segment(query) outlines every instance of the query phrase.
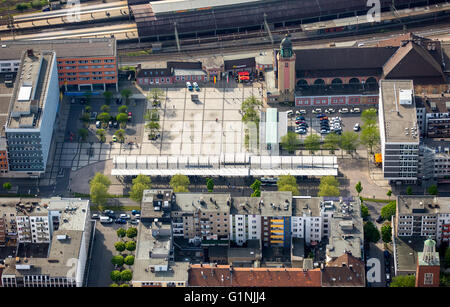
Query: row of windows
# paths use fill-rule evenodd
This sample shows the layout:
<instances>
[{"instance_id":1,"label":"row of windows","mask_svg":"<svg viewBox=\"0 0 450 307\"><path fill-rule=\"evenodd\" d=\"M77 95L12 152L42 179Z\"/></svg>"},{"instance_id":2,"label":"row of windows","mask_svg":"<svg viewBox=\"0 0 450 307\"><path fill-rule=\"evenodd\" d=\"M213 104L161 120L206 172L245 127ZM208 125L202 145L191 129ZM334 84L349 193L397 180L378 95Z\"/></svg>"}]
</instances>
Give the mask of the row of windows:
<instances>
[{"instance_id":1,"label":"row of windows","mask_svg":"<svg viewBox=\"0 0 450 307\"><path fill-rule=\"evenodd\" d=\"M77 61L80 64L86 64L90 62L91 63L100 63L103 61L101 60L80 60L76 61L72 60L73 61L58 61L58 64L64 64L62 63L69 64L75 64ZM112 63L116 60L112 59L104 59L103 62L106 63Z\"/></svg>"},{"instance_id":2,"label":"row of windows","mask_svg":"<svg viewBox=\"0 0 450 307\"><path fill-rule=\"evenodd\" d=\"M89 65L91 66L85 65L87 66L58 66L58 70L67 70L84 69L94 69L111 68L115 68L115 65Z\"/></svg>"}]
</instances>

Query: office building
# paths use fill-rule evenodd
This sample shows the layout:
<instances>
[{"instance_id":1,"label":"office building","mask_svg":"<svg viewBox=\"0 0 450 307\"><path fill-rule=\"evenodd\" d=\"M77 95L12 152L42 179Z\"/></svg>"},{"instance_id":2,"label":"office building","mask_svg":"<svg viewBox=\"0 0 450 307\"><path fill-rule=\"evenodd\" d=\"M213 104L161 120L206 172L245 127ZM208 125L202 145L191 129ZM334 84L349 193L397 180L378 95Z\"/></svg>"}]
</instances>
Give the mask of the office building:
<instances>
[{"instance_id":1,"label":"office building","mask_svg":"<svg viewBox=\"0 0 450 307\"><path fill-rule=\"evenodd\" d=\"M417 121L417 116L414 101L413 82L410 80L381 80L380 87L379 121L383 174L385 179L392 183L413 183L417 182L419 149L419 135Z\"/></svg>"},{"instance_id":2,"label":"office building","mask_svg":"<svg viewBox=\"0 0 450 307\"><path fill-rule=\"evenodd\" d=\"M14 89L9 108L9 113L5 128L7 144L9 170L16 176L33 177L39 176L45 172L54 130L54 125L59 105L59 93L57 77L56 56L54 52L42 51L35 51L28 49L22 56Z\"/></svg>"}]
</instances>

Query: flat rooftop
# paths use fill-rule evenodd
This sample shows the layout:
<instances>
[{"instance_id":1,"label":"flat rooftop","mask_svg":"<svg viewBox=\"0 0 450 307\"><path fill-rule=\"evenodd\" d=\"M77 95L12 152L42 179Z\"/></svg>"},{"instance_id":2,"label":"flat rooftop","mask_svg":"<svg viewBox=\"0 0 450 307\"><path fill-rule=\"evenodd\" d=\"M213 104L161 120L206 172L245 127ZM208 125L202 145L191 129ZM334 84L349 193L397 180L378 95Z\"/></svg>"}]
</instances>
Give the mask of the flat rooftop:
<instances>
[{"instance_id":1,"label":"flat rooftop","mask_svg":"<svg viewBox=\"0 0 450 307\"><path fill-rule=\"evenodd\" d=\"M41 199L41 205L48 205L47 210L61 211L59 231L68 230L84 231L85 229L86 220L89 219L88 214L89 204L89 200L73 199L74 198L68 199L56 197L48 199Z\"/></svg>"},{"instance_id":2,"label":"flat rooftop","mask_svg":"<svg viewBox=\"0 0 450 307\"><path fill-rule=\"evenodd\" d=\"M230 207L228 203L231 199L231 195L227 193L176 193L176 204L174 208L175 211L194 212L198 209L202 212L230 212Z\"/></svg>"},{"instance_id":3,"label":"flat rooftop","mask_svg":"<svg viewBox=\"0 0 450 307\"><path fill-rule=\"evenodd\" d=\"M254 215L269 216L292 216L292 192L288 191L261 191L261 197L233 197L230 214Z\"/></svg>"},{"instance_id":4,"label":"flat rooftop","mask_svg":"<svg viewBox=\"0 0 450 307\"><path fill-rule=\"evenodd\" d=\"M397 274L408 274L415 273L416 271L418 256L418 252L423 252L424 243L427 238L425 237L394 237L395 243L395 254L396 258L394 260L397 266Z\"/></svg>"},{"instance_id":5,"label":"flat rooftop","mask_svg":"<svg viewBox=\"0 0 450 307\"><path fill-rule=\"evenodd\" d=\"M235 5L240 4L251 3L255 3L263 0L188 0L167 0L165 1L154 1L150 2L150 4L154 13L157 14L175 12L181 12L193 10L211 9L212 7L216 8L222 6Z\"/></svg>"},{"instance_id":6,"label":"flat rooftop","mask_svg":"<svg viewBox=\"0 0 450 307\"><path fill-rule=\"evenodd\" d=\"M7 124L7 130L21 128L25 129L36 128L40 127L40 117L41 113L45 107L46 94L49 83L48 83L52 69L52 63L56 54L49 51L31 51L31 53L27 52L23 53L21 60L21 65L18 71L13 94L11 98L9 113L9 118Z\"/></svg>"},{"instance_id":7,"label":"flat rooftop","mask_svg":"<svg viewBox=\"0 0 450 307\"><path fill-rule=\"evenodd\" d=\"M412 80L382 80L380 83L380 94L382 98L380 105L382 109L384 120L384 127L386 143L392 143L419 142L419 139L417 127L417 117L414 100L414 89Z\"/></svg>"},{"instance_id":8,"label":"flat rooftop","mask_svg":"<svg viewBox=\"0 0 450 307\"><path fill-rule=\"evenodd\" d=\"M320 216L320 210L321 198L319 197L294 197L293 200L293 207L292 216L304 216L302 215L311 216Z\"/></svg>"},{"instance_id":9,"label":"flat rooftop","mask_svg":"<svg viewBox=\"0 0 450 307\"><path fill-rule=\"evenodd\" d=\"M153 272L147 268L153 264L150 259L137 259L134 264L133 275L133 282L143 282L147 281L156 282L178 282L187 282L188 276L189 262L169 262L169 270L165 271L157 271Z\"/></svg>"},{"instance_id":10,"label":"flat rooftop","mask_svg":"<svg viewBox=\"0 0 450 307\"><path fill-rule=\"evenodd\" d=\"M397 197L397 203L399 214L435 214L440 213L446 214L450 213L450 197L439 197L428 195L412 196L406 195L402 195Z\"/></svg>"},{"instance_id":11,"label":"flat rooftop","mask_svg":"<svg viewBox=\"0 0 450 307\"><path fill-rule=\"evenodd\" d=\"M116 42L114 38L93 38L89 39L69 39L33 41L6 41L2 42L2 46L7 46L1 48L0 56L0 60L19 60L22 53L28 49L32 49L38 51L53 50L56 54L57 58L71 58L94 57L112 57L116 56Z\"/></svg>"}]
</instances>

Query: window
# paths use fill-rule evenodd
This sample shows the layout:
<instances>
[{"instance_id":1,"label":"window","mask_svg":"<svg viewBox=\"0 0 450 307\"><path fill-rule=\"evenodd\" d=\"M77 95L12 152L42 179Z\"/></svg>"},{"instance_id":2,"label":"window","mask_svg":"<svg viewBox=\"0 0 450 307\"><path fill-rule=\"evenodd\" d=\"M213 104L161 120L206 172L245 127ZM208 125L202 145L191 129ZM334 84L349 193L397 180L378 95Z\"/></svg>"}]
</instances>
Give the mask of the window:
<instances>
[{"instance_id":1,"label":"window","mask_svg":"<svg viewBox=\"0 0 450 307\"><path fill-rule=\"evenodd\" d=\"M425 273L424 278L424 283L425 285L429 285L433 284L433 273Z\"/></svg>"}]
</instances>

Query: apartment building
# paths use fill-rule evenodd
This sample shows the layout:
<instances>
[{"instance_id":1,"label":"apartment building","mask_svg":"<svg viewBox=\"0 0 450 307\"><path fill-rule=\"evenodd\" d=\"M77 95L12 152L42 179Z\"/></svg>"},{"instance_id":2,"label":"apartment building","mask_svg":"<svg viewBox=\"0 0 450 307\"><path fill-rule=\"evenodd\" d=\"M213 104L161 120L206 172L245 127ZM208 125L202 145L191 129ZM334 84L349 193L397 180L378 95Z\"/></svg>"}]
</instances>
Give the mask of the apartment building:
<instances>
[{"instance_id":1,"label":"apartment building","mask_svg":"<svg viewBox=\"0 0 450 307\"><path fill-rule=\"evenodd\" d=\"M56 116L59 105L59 93L57 77L56 56L54 52L44 51L35 51L29 49L21 56L21 63L9 107L8 117L5 128L10 175L26 177L34 177L39 176L45 172L51 144Z\"/></svg>"},{"instance_id":2,"label":"apartment building","mask_svg":"<svg viewBox=\"0 0 450 307\"><path fill-rule=\"evenodd\" d=\"M174 236L180 237L187 239L191 242L201 242L203 246L222 244L228 245L229 235L231 195L224 193L210 193L206 194L200 193L177 193L175 203L172 208L172 213L171 213Z\"/></svg>"},{"instance_id":3,"label":"apartment building","mask_svg":"<svg viewBox=\"0 0 450 307\"><path fill-rule=\"evenodd\" d=\"M21 203L17 205L17 211L18 209L16 220L18 232L18 243L49 243L51 238L51 234L52 230L50 226L49 217L49 213L46 207L41 207L37 201L35 202L31 202Z\"/></svg>"},{"instance_id":4,"label":"apartment building","mask_svg":"<svg viewBox=\"0 0 450 307\"><path fill-rule=\"evenodd\" d=\"M173 237L170 223L164 223L157 221L149 223L144 221L139 224L138 233L136 255L134 266L132 283L133 287L186 287L188 279L188 262L175 262L173 251Z\"/></svg>"},{"instance_id":5,"label":"apartment building","mask_svg":"<svg viewBox=\"0 0 450 307\"><path fill-rule=\"evenodd\" d=\"M17 241L17 225L16 218L17 214L16 207L17 200L7 199L2 199L0 207L0 247L6 245L8 241L13 241L13 246L16 239Z\"/></svg>"},{"instance_id":6,"label":"apartment building","mask_svg":"<svg viewBox=\"0 0 450 307\"><path fill-rule=\"evenodd\" d=\"M419 140L419 134L416 110L414 100L414 88L412 80L380 80L379 121L381 147L383 160L382 165L384 178L391 183L416 183L418 174Z\"/></svg>"},{"instance_id":7,"label":"apartment building","mask_svg":"<svg viewBox=\"0 0 450 307\"><path fill-rule=\"evenodd\" d=\"M43 222L37 221L37 217L44 219L44 214L35 216L36 227L30 226L32 239L33 230L39 231L39 227L47 226L50 233L51 240L47 241L43 240L29 241L29 239L19 242L16 258L6 258L5 263L5 268L2 275L2 283L4 287L80 287L84 285L85 271L89 245L91 239L92 229L90 218L89 201L78 199L66 199L58 197L47 199L36 200L36 204L31 204L36 212L47 212L48 226ZM27 216L31 226L34 216ZM33 250L39 251L39 254L34 255ZM24 207L28 213L30 207ZM19 227L19 215L17 223ZM22 244L24 242L29 244Z\"/></svg>"},{"instance_id":8,"label":"apartment building","mask_svg":"<svg viewBox=\"0 0 450 307\"><path fill-rule=\"evenodd\" d=\"M322 199L318 197L308 197L293 197L293 203L292 222L291 229L293 238L303 238L307 245L320 242L324 235L323 220L321 213L321 205ZM328 231L328 224L327 229Z\"/></svg>"},{"instance_id":9,"label":"apartment building","mask_svg":"<svg viewBox=\"0 0 450 307\"><path fill-rule=\"evenodd\" d=\"M397 203L395 221L395 235L399 237L425 237L430 236L436 240L438 246L444 242L448 242L450 237L450 198L446 197L426 196L410 196L402 195L397 197Z\"/></svg>"},{"instance_id":10,"label":"apartment building","mask_svg":"<svg viewBox=\"0 0 450 307\"><path fill-rule=\"evenodd\" d=\"M172 190L168 189L164 190L157 190L153 189L151 190L146 190L143 192L143 196L141 204L141 221L148 222L152 222L156 219L157 221L171 223L171 218L170 214L172 210L172 206L175 202L175 195Z\"/></svg>"},{"instance_id":11,"label":"apartment building","mask_svg":"<svg viewBox=\"0 0 450 307\"><path fill-rule=\"evenodd\" d=\"M79 90L86 89L91 91L97 89L104 90L109 86L114 86L118 91L118 73L116 47L116 40L113 38L91 38L87 39L70 39L52 40L32 41L34 42L13 41L3 42L0 54L0 59L1 71L10 72L18 71L20 63L20 56L22 52L28 49L32 49L36 51L54 51L57 57L58 75L58 82L59 86L64 86L66 91L75 89Z\"/></svg>"}]
</instances>

